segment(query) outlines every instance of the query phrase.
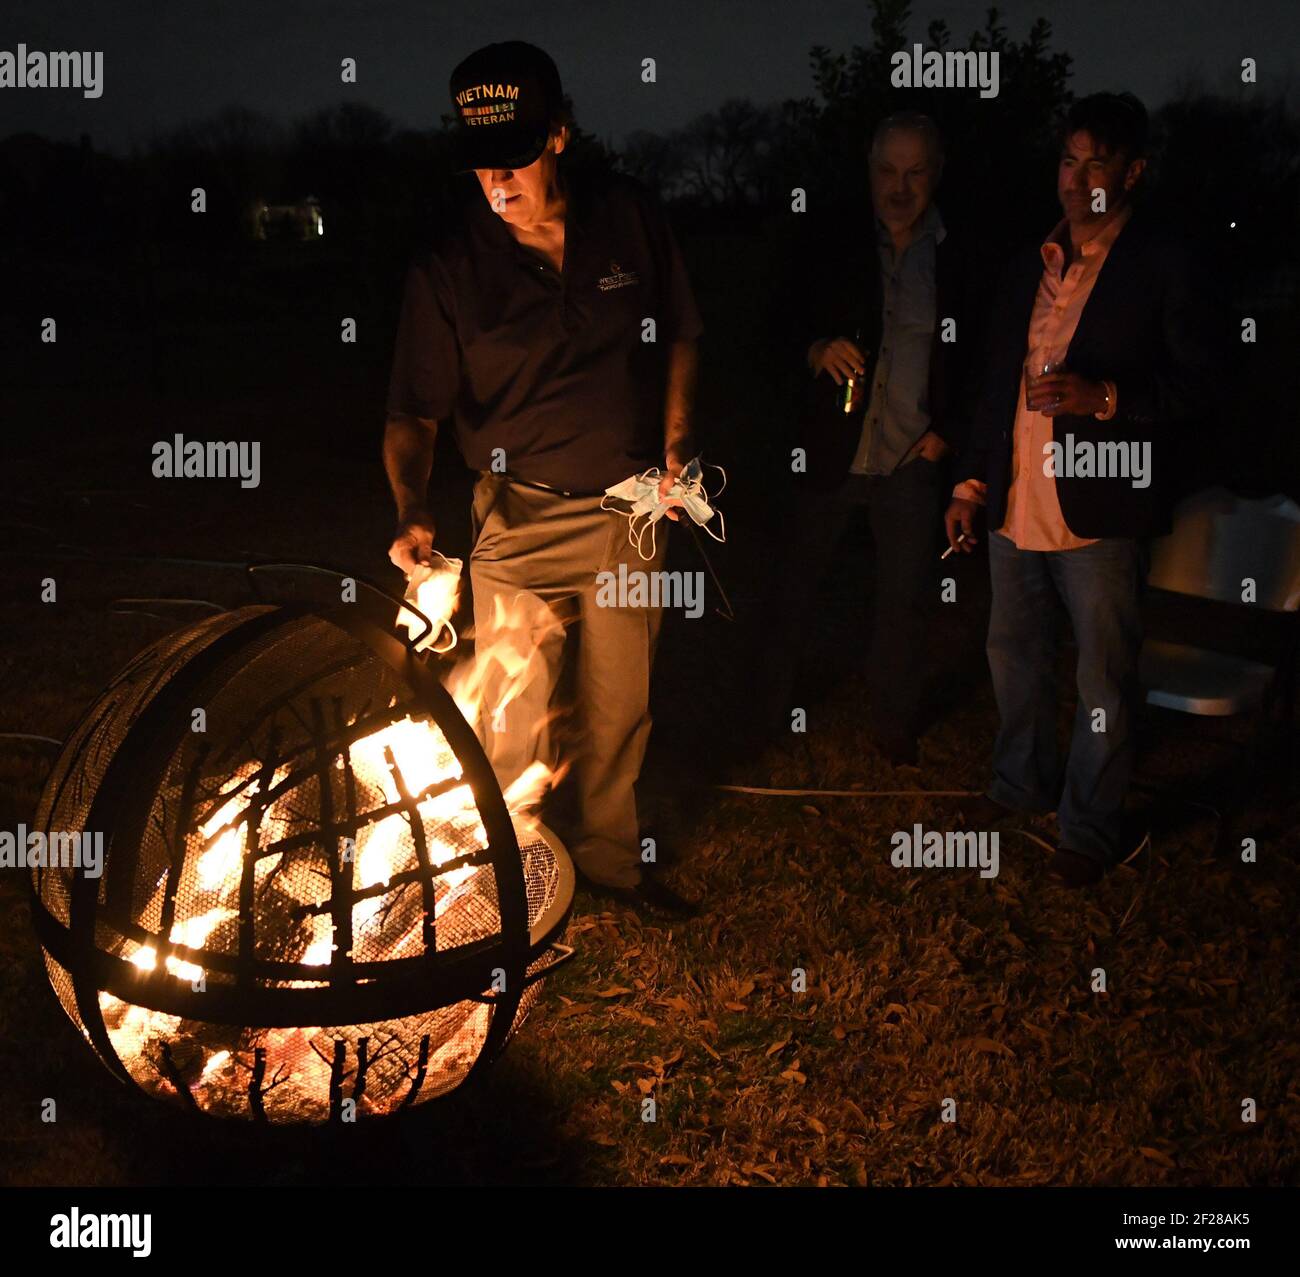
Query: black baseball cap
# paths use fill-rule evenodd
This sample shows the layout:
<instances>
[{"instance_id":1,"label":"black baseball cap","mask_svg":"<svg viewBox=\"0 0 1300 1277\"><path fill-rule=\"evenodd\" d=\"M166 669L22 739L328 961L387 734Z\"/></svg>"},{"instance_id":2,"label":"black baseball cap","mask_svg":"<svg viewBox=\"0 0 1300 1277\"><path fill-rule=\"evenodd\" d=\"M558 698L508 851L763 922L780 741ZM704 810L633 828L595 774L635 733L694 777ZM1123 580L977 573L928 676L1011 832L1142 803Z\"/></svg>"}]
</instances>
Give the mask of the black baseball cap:
<instances>
[{"instance_id":1,"label":"black baseball cap","mask_svg":"<svg viewBox=\"0 0 1300 1277\"><path fill-rule=\"evenodd\" d=\"M450 93L457 117L456 136L457 167L461 171L485 168L522 168L536 161L545 148L553 115L562 102L561 80L554 62L543 50L520 40L487 45L468 56L452 71Z\"/></svg>"}]
</instances>

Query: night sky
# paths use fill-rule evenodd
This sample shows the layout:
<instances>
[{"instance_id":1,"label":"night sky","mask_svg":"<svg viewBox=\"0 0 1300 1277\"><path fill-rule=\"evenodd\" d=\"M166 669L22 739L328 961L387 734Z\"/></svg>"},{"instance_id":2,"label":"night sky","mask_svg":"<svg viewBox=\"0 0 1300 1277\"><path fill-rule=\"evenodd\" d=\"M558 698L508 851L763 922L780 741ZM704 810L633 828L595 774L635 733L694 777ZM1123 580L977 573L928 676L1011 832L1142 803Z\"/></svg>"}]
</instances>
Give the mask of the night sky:
<instances>
[{"instance_id":1,"label":"night sky","mask_svg":"<svg viewBox=\"0 0 1300 1277\"><path fill-rule=\"evenodd\" d=\"M285 121L348 98L368 102L404 125L428 127L448 108L446 85L451 67L474 47L499 39L522 38L540 44L555 57L584 127L616 143L631 129L670 129L734 96L764 103L811 93L807 52L816 43L843 51L868 37L870 8L861 0L607 0L505 0L452 4L436 0L180 0L119 0L91 5L53 0L5 0L0 49L103 50L105 91L99 101L86 101L77 90L0 90L0 137L27 129L67 140L87 131L98 147L122 151L235 102ZM1038 14L1054 22L1053 46L1073 54L1075 93L1106 87L1133 89L1155 107L1192 74L1208 89L1235 88L1240 57L1258 59L1262 88L1300 93L1300 6L1293 0L1087 0L1005 0L1000 20L1020 39ZM932 16L944 16L960 48L972 28L982 24L987 0L935 0L913 5L912 36L919 39ZM345 55L359 59L359 84L341 85L338 64ZM640 59L657 58L658 84L640 83Z\"/></svg>"}]
</instances>

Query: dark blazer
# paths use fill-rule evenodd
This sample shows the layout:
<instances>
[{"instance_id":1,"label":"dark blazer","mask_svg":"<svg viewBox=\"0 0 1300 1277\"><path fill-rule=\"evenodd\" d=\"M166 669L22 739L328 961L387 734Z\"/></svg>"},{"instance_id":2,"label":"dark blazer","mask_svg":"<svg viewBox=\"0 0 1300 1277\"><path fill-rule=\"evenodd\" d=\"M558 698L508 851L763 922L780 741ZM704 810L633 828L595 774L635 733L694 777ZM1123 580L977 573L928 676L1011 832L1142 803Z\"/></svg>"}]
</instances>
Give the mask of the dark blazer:
<instances>
[{"instance_id":1,"label":"dark blazer","mask_svg":"<svg viewBox=\"0 0 1300 1277\"><path fill-rule=\"evenodd\" d=\"M1209 416L1222 386L1226 329L1221 332L1217 272L1205 255L1195 258L1186 239L1138 209L1111 246L1065 356L1065 368L1090 378L1115 382L1118 414L1106 422L1087 416L1062 415L1053 419L1053 439L1064 448L1067 434L1079 440L1150 443L1151 485L1140 489L1123 477L1055 477L1064 522L1075 535L1088 538L1154 536L1169 531L1171 506L1177 498L1179 439ZM1004 522L1012 461L1012 435L1031 312L1043 269L1039 243L1016 255L1006 270L989 325L983 383L966 448L954 476L959 480L974 478L987 482L986 511L990 531Z\"/></svg>"},{"instance_id":2,"label":"dark blazer","mask_svg":"<svg viewBox=\"0 0 1300 1277\"><path fill-rule=\"evenodd\" d=\"M795 275L781 291L793 315L787 357L799 374L797 444L807 450L807 487L827 491L843 482L859 442L865 408L849 417L842 411L842 389L826 373L812 378L805 358L812 341L825 337L852 337L860 328L867 361L864 384L871 386L883 329L883 294L874 216L869 205L853 215L810 222L794 252ZM936 321L931 345L928 391L930 429L942 437L956 456L965 444L978 387L977 273L960 237L949 228L936 250ZM955 320L955 341L942 340L945 319Z\"/></svg>"}]
</instances>

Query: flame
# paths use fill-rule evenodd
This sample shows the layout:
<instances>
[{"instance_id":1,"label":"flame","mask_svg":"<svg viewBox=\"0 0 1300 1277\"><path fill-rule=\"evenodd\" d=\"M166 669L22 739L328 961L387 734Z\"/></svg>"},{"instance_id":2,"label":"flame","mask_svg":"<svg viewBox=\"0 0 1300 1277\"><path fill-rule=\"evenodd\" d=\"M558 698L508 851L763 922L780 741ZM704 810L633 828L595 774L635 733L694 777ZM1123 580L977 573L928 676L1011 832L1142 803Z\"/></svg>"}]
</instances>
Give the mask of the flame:
<instances>
[{"instance_id":1,"label":"flame","mask_svg":"<svg viewBox=\"0 0 1300 1277\"><path fill-rule=\"evenodd\" d=\"M200 1076L201 1080L206 1080L209 1075L227 1063L231 1058L231 1052L227 1050L222 1050L213 1054L204 1065Z\"/></svg>"}]
</instances>

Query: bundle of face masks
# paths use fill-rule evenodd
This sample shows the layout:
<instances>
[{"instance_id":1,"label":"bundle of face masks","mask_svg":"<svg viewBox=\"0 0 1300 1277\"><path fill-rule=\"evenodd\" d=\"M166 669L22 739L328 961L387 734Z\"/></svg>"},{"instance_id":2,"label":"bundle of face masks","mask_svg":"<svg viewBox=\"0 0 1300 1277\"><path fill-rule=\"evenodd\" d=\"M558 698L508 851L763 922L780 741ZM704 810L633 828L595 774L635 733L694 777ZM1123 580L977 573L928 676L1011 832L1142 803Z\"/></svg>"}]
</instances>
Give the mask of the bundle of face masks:
<instances>
[{"instance_id":1,"label":"bundle of face masks","mask_svg":"<svg viewBox=\"0 0 1300 1277\"><path fill-rule=\"evenodd\" d=\"M716 466L722 476L722 485L711 495L703 484L703 466L698 456L685 466L665 496L660 496L659 485L667 472L652 468L608 488L601 507L629 518L629 539L642 559L647 561L655 557L655 525L674 507L684 509L689 518L717 541L725 542L725 522L721 511L715 510L710 503L726 486L725 470ZM709 526L716 514L718 531ZM648 533L649 553L643 548Z\"/></svg>"}]
</instances>

